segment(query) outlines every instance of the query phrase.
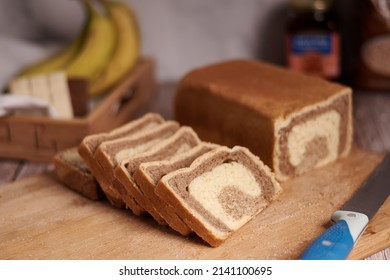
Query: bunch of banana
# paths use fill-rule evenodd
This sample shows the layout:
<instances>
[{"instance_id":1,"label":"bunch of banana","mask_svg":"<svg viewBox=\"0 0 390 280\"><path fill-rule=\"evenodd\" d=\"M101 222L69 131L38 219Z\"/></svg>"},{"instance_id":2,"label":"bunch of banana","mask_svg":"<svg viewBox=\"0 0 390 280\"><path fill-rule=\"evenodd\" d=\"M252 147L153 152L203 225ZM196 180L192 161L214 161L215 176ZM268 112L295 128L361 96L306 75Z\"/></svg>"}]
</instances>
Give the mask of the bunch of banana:
<instances>
[{"instance_id":1,"label":"bunch of banana","mask_svg":"<svg viewBox=\"0 0 390 280\"><path fill-rule=\"evenodd\" d=\"M45 74L61 69L67 63L76 55L81 45L82 41L82 36L78 36L76 40L75 40L66 48L43 60L33 64L27 67L21 71L18 75L18 77L33 76L31 75Z\"/></svg>"},{"instance_id":2,"label":"bunch of banana","mask_svg":"<svg viewBox=\"0 0 390 280\"><path fill-rule=\"evenodd\" d=\"M85 0L86 5L88 12L88 19L87 23L88 27L81 47L75 57L70 62L65 65L65 72L69 78L84 78L90 81L104 69L113 53L115 49L117 35L114 24L111 18L107 15L99 13L89 1Z\"/></svg>"},{"instance_id":3,"label":"bunch of banana","mask_svg":"<svg viewBox=\"0 0 390 280\"><path fill-rule=\"evenodd\" d=\"M103 1L116 28L118 34L116 46L115 50L110 60L103 71L93 78L90 84L90 93L93 95L103 92L115 85L133 68L140 54L140 35L138 23L135 15L132 9L127 5L121 2Z\"/></svg>"},{"instance_id":4,"label":"bunch of banana","mask_svg":"<svg viewBox=\"0 0 390 280\"><path fill-rule=\"evenodd\" d=\"M77 78L82 78L88 81L90 95L97 95L105 92L114 86L119 82L129 73L136 63L140 54L140 33L137 18L135 14L128 4L113 0L99 0L99 2L105 10L103 13L94 6L90 0L81 0L87 11L87 19L83 29L74 41L58 53L50 57L25 68L18 74L16 78L40 74L46 74L56 71L64 71L67 75L68 79Z\"/></svg>"}]
</instances>

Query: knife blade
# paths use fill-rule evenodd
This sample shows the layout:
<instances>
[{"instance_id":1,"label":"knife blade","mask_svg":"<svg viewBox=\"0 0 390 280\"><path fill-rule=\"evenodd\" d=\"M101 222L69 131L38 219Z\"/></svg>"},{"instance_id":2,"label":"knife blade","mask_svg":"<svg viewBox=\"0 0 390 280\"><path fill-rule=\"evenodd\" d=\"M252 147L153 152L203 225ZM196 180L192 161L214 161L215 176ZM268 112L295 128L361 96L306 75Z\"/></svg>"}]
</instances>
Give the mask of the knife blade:
<instances>
[{"instance_id":1,"label":"knife blade","mask_svg":"<svg viewBox=\"0 0 390 280\"><path fill-rule=\"evenodd\" d=\"M341 208L332 214L331 219L334 224L322 234L313 241L300 257L301 260L338 260L347 259L354 246L366 228L370 219L374 216L389 195L390 191L390 153L387 154L384 159L372 173L355 194Z\"/></svg>"}]
</instances>

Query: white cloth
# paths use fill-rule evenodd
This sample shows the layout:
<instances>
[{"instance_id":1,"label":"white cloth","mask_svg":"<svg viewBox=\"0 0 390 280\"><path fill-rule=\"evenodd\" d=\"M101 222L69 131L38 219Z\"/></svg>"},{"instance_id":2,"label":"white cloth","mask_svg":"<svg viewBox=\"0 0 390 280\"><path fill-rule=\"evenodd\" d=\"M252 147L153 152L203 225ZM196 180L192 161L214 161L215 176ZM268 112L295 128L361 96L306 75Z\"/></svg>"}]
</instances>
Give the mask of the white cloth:
<instances>
[{"instance_id":1,"label":"white cloth","mask_svg":"<svg viewBox=\"0 0 390 280\"><path fill-rule=\"evenodd\" d=\"M58 115L52 105L50 105L47 101L33 97L29 96L12 95L6 94L0 96L0 117L14 115L40 116L48 116L54 118Z\"/></svg>"}]
</instances>

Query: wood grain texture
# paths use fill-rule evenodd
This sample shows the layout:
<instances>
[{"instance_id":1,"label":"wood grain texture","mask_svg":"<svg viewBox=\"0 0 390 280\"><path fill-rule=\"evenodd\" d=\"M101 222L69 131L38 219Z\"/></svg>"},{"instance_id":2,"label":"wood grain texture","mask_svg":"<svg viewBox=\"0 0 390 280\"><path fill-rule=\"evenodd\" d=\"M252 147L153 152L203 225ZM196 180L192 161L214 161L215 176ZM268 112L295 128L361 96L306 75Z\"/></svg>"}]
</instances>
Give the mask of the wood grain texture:
<instances>
[{"instance_id":1,"label":"wood grain texture","mask_svg":"<svg viewBox=\"0 0 390 280\"><path fill-rule=\"evenodd\" d=\"M10 181L12 181L16 178L18 171L22 164L18 161L16 160L12 160L0 159L0 186Z\"/></svg>"},{"instance_id":2,"label":"wood grain texture","mask_svg":"<svg viewBox=\"0 0 390 280\"><path fill-rule=\"evenodd\" d=\"M354 93L354 128L355 130L354 141L357 146L367 149L371 151L380 152L390 151L390 93L382 92L375 92L371 93L358 91Z\"/></svg>"},{"instance_id":3,"label":"wood grain texture","mask_svg":"<svg viewBox=\"0 0 390 280\"><path fill-rule=\"evenodd\" d=\"M284 191L277 201L236 232L218 248L211 248L196 236L183 237L164 226L159 225L148 216L136 217L129 211L115 209L105 203L87 200L60 184L51 172L27 178L0 187L0 212L8 215L0 215L0 259L296 259L311 241L328 227L330 213L337 209L350 197L384 156L355 148L349 157L340 160L333 164L287 182L282 185ZM390 245L390 201L388 200L372 221L351 255L351 259L362 259Z\"/></svg>"}]
</instances>

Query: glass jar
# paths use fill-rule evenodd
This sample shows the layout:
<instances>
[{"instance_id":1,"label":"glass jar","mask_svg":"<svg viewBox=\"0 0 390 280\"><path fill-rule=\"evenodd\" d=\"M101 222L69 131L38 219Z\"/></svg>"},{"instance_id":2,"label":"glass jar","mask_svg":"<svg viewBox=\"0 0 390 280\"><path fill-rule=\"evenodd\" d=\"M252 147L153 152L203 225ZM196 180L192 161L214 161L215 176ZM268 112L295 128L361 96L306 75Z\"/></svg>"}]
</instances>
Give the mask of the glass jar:
<instances>
[{"instance_id":1,"label":"glass jar","mask_svg":"<svg viewBox=\"0 0 390 280\"><path fill-rule=\"evenodd\" d=\"M291 69L309 74L314 75L333 80L339 80L341 73L341 42L337 16L333 4L333 0L289 0L289 8L286 35L286 50L287 66Z\"/></svg>"}]
</instances>

